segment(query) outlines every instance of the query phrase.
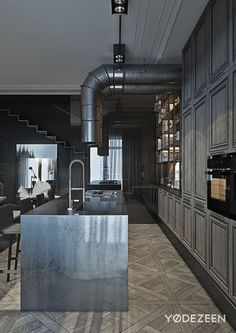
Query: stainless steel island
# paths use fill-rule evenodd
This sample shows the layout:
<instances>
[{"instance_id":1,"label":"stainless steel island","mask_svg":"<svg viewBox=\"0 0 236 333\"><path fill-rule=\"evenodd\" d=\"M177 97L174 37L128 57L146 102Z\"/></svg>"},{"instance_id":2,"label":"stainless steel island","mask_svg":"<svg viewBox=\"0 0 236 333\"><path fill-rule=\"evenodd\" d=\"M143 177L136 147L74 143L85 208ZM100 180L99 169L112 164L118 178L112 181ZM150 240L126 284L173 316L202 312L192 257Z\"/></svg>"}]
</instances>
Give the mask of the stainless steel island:
<instances>
[{"instance_id":1,"label":"stainless steel island","mask_svg":"<svg viewBox=\"0 0 236 333\"><path fill-rule=\"evenodd\" d=\"M68 204L68 198L61 198L48 203L36 209L21 217L22 228L21 235L21 310L42 311L124 311L128 310L128 218L121 190L114 195L101 195L100 198L92 193L86 198L85 210L77 212L73 215L65 215Z\"/></svg>"}]
</instances>

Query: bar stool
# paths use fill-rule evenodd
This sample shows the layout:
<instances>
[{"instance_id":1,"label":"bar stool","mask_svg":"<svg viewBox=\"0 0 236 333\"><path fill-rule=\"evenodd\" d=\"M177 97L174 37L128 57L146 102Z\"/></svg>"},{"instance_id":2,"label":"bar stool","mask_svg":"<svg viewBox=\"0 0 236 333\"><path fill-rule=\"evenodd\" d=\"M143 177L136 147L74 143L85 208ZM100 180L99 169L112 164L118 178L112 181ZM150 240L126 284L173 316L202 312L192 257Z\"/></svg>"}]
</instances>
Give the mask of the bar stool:
<instances>
[{"instance_id":1,"label":"bar stool","mask_svg":"<svg viewBox=\"0 0 236 333\"><path fill-rule=\"evenodd\" d=\"M7 271L6 269L7 275L7 282L11 281L10 280L11 266L11 261L14 260L15 262L15 272L17 269L18 260L19 252L19 248L20 236L21 230L20 223L14 223L13 214L13 205L8 204L1 207L0 208L0 233L2 236L6 236L9 240L8 250ZM14 242L14 241L16 237L17 242L16 247L16 252L15 256L12 256L12 246ZM6 271L2 269L0 272L3 273Z\"/></svg>"}]
</instances>

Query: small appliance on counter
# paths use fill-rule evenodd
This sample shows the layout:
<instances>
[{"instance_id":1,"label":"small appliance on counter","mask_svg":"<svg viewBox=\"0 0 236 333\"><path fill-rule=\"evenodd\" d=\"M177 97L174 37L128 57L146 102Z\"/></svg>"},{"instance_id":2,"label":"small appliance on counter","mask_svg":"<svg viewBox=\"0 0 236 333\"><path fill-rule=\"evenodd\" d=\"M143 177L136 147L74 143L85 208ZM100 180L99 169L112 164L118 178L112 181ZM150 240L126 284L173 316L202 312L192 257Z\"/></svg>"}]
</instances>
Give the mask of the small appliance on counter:
<instances>
[{"instance_id":1,"label":"small appliance on counter","mask_svg":"<svg viewBox=\"0 0 236 333\"><path fill-rule=\"evenodd\" d=\"M207 199L208 209L209 209L236 220L236 153L230 153L226 154L223 154L211 156L208 158L207 165Z\"/></svg>"}]
</instances>

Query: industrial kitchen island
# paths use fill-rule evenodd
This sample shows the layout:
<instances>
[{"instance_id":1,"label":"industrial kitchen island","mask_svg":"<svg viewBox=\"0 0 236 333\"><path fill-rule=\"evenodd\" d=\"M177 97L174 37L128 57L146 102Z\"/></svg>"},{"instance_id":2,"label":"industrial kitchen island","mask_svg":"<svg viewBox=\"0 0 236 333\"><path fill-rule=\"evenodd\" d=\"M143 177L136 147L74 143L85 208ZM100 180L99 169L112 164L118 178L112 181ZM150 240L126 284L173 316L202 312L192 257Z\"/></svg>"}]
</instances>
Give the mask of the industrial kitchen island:
<instances>
[{"instance_id":1,"label":"industrial kitchen island","mask_svg":"<svg viewBox=\"0 0 236 333\"><path fill-rule=\"evenodd\" d=\"M21 310L40 311L124 311L128 310L128 217L123 196L121 191L105 191L97 193L90 190L86 195L85 210L76 212L72 215L67 215L68 198L64 197L51 201L21 216Z\"/></svg>"}]
</instances>

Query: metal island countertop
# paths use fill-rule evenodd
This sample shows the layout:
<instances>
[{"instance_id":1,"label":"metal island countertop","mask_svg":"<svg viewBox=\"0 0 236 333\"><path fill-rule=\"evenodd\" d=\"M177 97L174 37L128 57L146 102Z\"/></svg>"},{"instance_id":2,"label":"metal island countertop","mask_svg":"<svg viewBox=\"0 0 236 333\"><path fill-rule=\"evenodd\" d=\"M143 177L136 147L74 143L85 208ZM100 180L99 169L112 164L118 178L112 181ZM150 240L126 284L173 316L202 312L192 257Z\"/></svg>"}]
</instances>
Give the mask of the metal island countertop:
<instances>
[{"instance_id":1,"label":"metal island countertop","mask_svg":"<svg viewBox=\"0 0 236 333\"><path fill-rule=\"evenodd\" d=\"M122 191L106 190L90 190L86 192L85 199L85 204L83 208L78 208L73 210L75 214L84 215L97 215L101 214L108 215L127 215L127 211L124 197ZM48 202L43 205L36 208L28 212L26 215L68 215L67 207L68 209L68 195L64 195L64 196ZM81 204L82 206L82 199Z\"/></svg>"},{"instance_id":2,"label":"metal island countertop","mask_svg":"<svg viewBox=\"0 0 236 333\"><path fill-rule=\"evenodd\" d=\"M21 310L38 311L124 311L128 310L128 217L123 196L121 191L100 193L89 191L86 195L85 209L76 211L74 215L67 215L68 199L67 195L47 203L21 216Z\"/></svg>"}]
</instances>

